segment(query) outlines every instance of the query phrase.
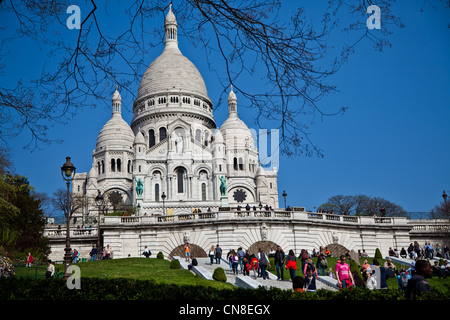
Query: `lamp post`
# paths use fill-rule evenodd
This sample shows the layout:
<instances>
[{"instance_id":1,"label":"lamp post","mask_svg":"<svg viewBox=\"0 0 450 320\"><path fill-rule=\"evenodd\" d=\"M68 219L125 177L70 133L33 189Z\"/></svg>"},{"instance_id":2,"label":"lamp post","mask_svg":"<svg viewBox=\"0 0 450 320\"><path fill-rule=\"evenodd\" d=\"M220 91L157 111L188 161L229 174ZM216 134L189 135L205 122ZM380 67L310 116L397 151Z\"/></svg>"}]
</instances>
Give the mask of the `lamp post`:
<instances>
[{"instance_id":1,"label":"lamp post","mask_svg":"<svg viewBox=\"0 0 450 320\"><path fill-rule=\"evenodd\" d=\"M286 211L286 200L287 194L283 189L283 194L282 195L284 199L285 209Z\"/></svg>"},{"instance_id":2,"label":"lamp post","mask_svg":"<svg viewBox=\"0 0 450 320\"><path fill-rule=\"evenodd\" d=\"M103 207L104 200L103 196L101 194L100 190L98 190L98 194L96 198L95 199L96 204L98 208L98 217L97 236L97 255L96 260L100 260L100 242L101 238L100 233L100 212L102 205Z\"/></svg>"},{"instance_id":3,"label":"lamp post","mask_svg":"<svg viewBox=\"0 0 450 320\"><path fill-rule=\"evenodd\" d=\"M163 192L161 196L163 203L163 216L167 215L166 214L165 209L165 200L166 196L164 192Z\"/></svg>"},{"instance_id":4,"label":"lamp post","mask_svg":"<svg viewBox=\"0 0 450 320\"><path fill-rule=\"evenodd\" d=\"M446 204L447 194L446 194L444 189L442 196L444 200L445 205Z\"/></svg>"},{"instance_id":5,"label":"lamp post","mask_svg":"<svg viewBox=\"0 0 450 320\"><path fill-rule=\"evenodd\" d=\"M61 173L63 178L67 183L67 197L66 220L66 240L64 260L65 262L65 272L64 279L66 279L70 276L67 271L68 268L72 260L71 256L70 239L70 219L71 215L70 200L70 183L74 177L76 168L74 166L70 161L71 159L70 157L66 157L66 161L61 168Z\"/></svg>"}]
</instances>

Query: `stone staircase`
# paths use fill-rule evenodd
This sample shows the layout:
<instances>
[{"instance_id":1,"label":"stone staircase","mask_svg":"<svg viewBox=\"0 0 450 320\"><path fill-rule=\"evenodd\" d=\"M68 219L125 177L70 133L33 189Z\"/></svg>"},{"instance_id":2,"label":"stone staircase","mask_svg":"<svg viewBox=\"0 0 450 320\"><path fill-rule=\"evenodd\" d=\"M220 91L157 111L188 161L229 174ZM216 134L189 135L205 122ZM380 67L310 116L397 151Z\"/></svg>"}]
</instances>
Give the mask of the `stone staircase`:
<instances>
[{"instance_id":1,"label":"stone staircase","mask_svg":"<svg viewBox=\"0 0 450 320\"><path fill-rule=\"evenodd\" d=\"M285 290L292 290L292 283L289 277L289 272L285 269L284 276L284 280L278 281L276 274L269 272L269 278L265 280L261 278L254 278L252 270L249 276L245 276L239 271L238 275L233 274L228 262L226 260L222 259L220 264L211 264L209 258L197 258L198 266L193 267L191 271L197 274L201 277L208 280L213 280L212 276L216 268L221 267L224 269L227 278L227 282L236 286L244 288L256 289L260 286L271 287L276 287ZM317 289L337 290L336 280L326 276L319 276L316 281L316 285ZM173 259L178 259L183 269L188 269L188 262L186 262L184 257L174 256Z\"/></svg>"}]
</instances>

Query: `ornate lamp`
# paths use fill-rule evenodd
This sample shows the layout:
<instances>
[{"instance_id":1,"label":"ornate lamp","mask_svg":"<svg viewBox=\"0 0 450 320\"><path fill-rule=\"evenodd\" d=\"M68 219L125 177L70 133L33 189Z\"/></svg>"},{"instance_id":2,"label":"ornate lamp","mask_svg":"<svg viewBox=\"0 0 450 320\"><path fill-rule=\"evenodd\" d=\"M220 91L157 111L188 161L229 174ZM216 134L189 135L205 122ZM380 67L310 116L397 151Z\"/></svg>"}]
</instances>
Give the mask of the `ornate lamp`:
<instances>
[{"instance_id":1,"label":"ornate lamp","mask_svg":"<svg viewBox=\"0 0 450 320\"><path fill-rule=\"evenodd\" d=\"M64 278L67 279L70 275L67 270L72 261L70 243L70 219L71 215L70 194L70 182L74 179L76 169L74 165L70 162L71 158L66 156L66 161L61 168L61 174L63 178L67 183L67 198L66 221L66 242L64 259L65 263L65 273Z\"/></svg>"}]
</instances>

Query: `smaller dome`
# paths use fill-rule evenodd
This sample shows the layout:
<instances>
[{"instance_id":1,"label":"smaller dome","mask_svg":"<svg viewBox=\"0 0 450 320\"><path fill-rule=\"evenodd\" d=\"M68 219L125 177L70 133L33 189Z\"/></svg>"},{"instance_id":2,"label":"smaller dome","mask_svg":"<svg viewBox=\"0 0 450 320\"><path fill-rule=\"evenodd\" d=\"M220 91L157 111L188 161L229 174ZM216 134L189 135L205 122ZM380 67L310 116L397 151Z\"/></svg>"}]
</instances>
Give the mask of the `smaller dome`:
<instances>
[{"instance_id":1,"label":"smaller dome","mask_svg":"<svg viewBox=\"0 0 450 320\"><path fill-rule=\"evenodd\" d=\"M96 180L97 174L96 176L96 171L94 167L94 165L93 165L90 170L88 174L88 179L95 178Z\"/></svg>"},{"instance_id":2,"label":"smaller dome","mask_svg":"<svg viewBox=\"0 0 450 320\"><path fill-rule=\"evenodd\" d=\"M133 132L127 122L123 120L119 113L115 113L109 121L104 125L99 134L97 139L96 148L97 152L101 148L106 147L110 148L111 147L123 149L131 149L133 145L135 138Z\"/></svg>"},{"instance_id":3,"label":"smaller dome","mask_svg":"<svg viewBox=\"0 0 450 320\"><path fill-rule=\"evenodd\" d=\"M166 16L164 25L172 24L177 25L177 21L175 16L173 12L172 11L172 4L170 4L170 8L169 11Z\"/></svg>"},{"instance_id":4,"label":"smaller dome","mask_svg":"<svg viewBox=\"0 0 450 320\"><path fill-rule=\"evenodd\" d=\"M223 143L224 139L223 138L222 132L221 132L220 128L218 128L215 133L214 136L214 143L218 144L219 143Z\"/></svg>"},{"instance_id":5,"label":"smaller dome","mask_svg":"<svg viewBox=\"0 0 450 320\"><path fill-rule=\"evenodd\" d=\"M233 101L236 102L237 102L237 98L236 95L233 90L233 86L231 84L231 90L228 96L228 101L229 103Z\"/></svg>"},{"instance_id":6,"label":"smaller dome","mask_svg":"<svg viewBox=\"0 0 450 320\"><path fill-rule=\"evenodd\" d=\"M135 146L137 144L145 144L145 139L142 133L139 131L136 135L134 141Z\"/></svg>"},{"instance_id":7,"label":"smaller dome","mask_svg":"<svg viewBox=\"0 0 450 320\"><path fill-rule=\"evenodd\" d=\"M259 165L257 170L255 176L264 176L265 174L265 172L263 168Z\"/></svg>"},{"instance_id":8,"label":"smaller dome","mask_svg":"<svg viewBox=\"0 0 450 320\"><path fill-rule=\"evenodd\" d=\"M113 103L115 101L122 101L120 93L119 93L117 85L116 84L116 89L113 95L112 99Z\"/></svg>"}]
</instances>

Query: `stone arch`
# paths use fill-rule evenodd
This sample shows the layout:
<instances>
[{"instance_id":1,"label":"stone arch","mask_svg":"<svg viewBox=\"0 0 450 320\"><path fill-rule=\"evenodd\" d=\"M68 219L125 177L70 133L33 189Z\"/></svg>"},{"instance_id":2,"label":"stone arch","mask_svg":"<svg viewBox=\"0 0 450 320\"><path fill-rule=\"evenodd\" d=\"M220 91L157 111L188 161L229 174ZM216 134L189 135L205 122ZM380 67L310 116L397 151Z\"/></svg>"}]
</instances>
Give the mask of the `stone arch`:
<instances>
[{"instance_id":1,"label":"stone arch","mask_svg":"<svg viewBox=\"0 0 450 320\"><path fill-rule=\"evenodd\" d=\"M190 243L190 255L196 257L196 258L207 257L207 254L204 249L199 246L195 244ZM169 261L170 259L171 261L174 256L179 256L182 258L186 257L185 256L184 249L184 244L181 244L172 250L169 255Z\"/></svg>"},{"instance_id":2,"label":"stone arch","mask_svg":"<svg viewBox=\"0 0 450 320\"><path fill-rule=\"evenodd\" d=\"M260 247L262 249L264 253L268 254L271 249L276 250L278 244L275 243L271 241L258 241L251 245L248 249L250 255L253 254L257 254ZM244 248L243 248L244 250L246 249Z\"/></svg>"},{"instance_id":3,"label":"stone arch","mask_svg":"<svg viewBox=\"0 0 450 320\"><path fill-rule=\"evenodd\" d=\"M328 248L328 249L331 253L333 257L338 257L341 255L345 255L349 250L345 247L339 244L337 244L333 243L326 246L323 248Z\"/></svg>"}]
</instances>

